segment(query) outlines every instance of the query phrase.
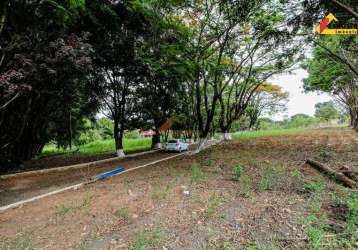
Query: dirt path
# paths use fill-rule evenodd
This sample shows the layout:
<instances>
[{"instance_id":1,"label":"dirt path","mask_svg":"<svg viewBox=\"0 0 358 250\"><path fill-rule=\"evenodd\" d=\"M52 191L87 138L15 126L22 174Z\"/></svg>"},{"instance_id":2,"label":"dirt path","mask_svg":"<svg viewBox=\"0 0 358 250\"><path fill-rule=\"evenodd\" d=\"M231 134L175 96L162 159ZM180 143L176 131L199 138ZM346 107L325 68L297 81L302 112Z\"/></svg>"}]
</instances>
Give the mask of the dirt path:
<instances>
[{"instance_id":1,"label":"dirt path","mask_svg":"<svg viewBox=\"0 0 358 250\"><path fill-rule=\"evenodd\" d=\"M90 167L82 169L71 169L66 171L32 175L23 177L16 177L4 180L0 180L0 206L7 205L22 200L53 191L65 187L83 182L88 180L95 175L112 169L120 166L128 169L173 155L173 153L160 152L156 152L132 158L124 159L109 163L105 163L99 167Z\"/></svg>"}]
</instances>

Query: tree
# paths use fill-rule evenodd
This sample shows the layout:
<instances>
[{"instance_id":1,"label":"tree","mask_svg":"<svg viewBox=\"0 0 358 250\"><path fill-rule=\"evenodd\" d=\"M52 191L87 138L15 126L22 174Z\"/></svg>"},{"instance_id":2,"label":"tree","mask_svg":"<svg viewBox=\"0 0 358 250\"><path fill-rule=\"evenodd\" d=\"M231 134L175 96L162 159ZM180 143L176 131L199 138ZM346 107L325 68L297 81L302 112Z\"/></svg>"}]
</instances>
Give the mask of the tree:
<instances>
[{"instance_id":1,"label":"tree","mask_svg":"<svg viewBox=\"0 0 358 250\"><path fill-rule=\"evenodd\" d=\"M251 129L255 127L259 127L259 118L265 115L271 115L279 113L285 111L287 107L286 106L288 99L289 94L283 91L281 87L273 84L265 83L256 90L254 95L252 99L251 99L245 112L245 116L249 117L249 122L248 129Z\"/></svg>"},{"instance_id":2,"label":"tree","mask_svg":"<svg viewBox=\"0 0 358 250\"><path fill-rule=\"evenodd\" d=\"M358 69L358 64L354 58L358 55L358 51L356 50L358 43L358 39L354 37L326 37L318 39L321 46L315 47L312 59L308 61L307 68L310 76L304 80L304 86L306 91L323 91L331 94L346 108L347 112L350 116L350 122L353 129L358 130L358 76L355 69ZM347 59L344 61L337 59L336 54Z\"/></svg>"},{"instance_id":3,"label":"tree","mask_svg":"<svg viewBox=\"0 0 358 250\"><path fill-rule=\"evenodd\" d=\"M334 119L337 119L339 115L337 110L333 102L332 101L328 101L328 102L317 103L315 106L315 117L319 118L322 120L327 122Z\"/></svg>"},{"instance_id":4,"label":"tree","mask_svg":"<svg viewBox=\"0 0 358 250\"><path fill-rule=\"evenodd\" d=\"M249 18L259 8L262 3L261 1L241 1L237 2L221 1L223 2L209 0L211 1L199 2L193 1L190 7L183 17L193 28L193 37L189 55L193 65L193 73L190 79L189 84L190 93L194 94L195 111L200 140L197 152L205 147L209 134L212 129L213 121L219 100L230 80L224 81L227 62L226 57L232 50L232 45L237 37L244 33L246 29L245 23ZM233 70L236 72L241 68L237 67Z\"/></svg>"},{"instance_id":5,"label":"tree","mask_svg":"<svg viewBox=\"0 0 358 250\"><path fill-rule=\"evenodd\" d=\"M284 72L288 72L296 63L300 61L302 54L300 47L301 41L295 41L295 33L282 29L282 23L286 22L285 16L275 2L268 2L263 9L256 10L255 15L245 23L249 26L248 31L234 39L233 52L227 56L229 57L228 69L225 73L224 82L225 89L223 93L219 98L220 106L220 127L223 139L230 139L230 130L234 121L238 120L242 117L259 90L270 77ZM266 12L266 8L275 9L275 6L278 11L273 11L268 14ZM251 113L253 119L255 114L255 109L251 105Z\"/></svg>"},{"instance_id":6,"label":"tree","mask_svg":"<svg viewBox=\"0 0 358 250\"><path fill-rule=\"evenodd\" d=\"M1 34L1 42L2 53L0 71L0 93L1 99L0 108L0 161L6 163L1 165L7 167L14 163L29 159L41 151L44 145L54 139L60 141L61 145L71 145L83 117L89 117L96 112L98 100L92 93L98 89L93 79L92 47L88 42L88 34L80 31L74 34L71 26L76 22L78 15L83 9L83 5L73 5L69 2L61 1L57 2L49 1L9 1L7 8L7 18Z\"/></svg>"},{"instance_id":7,"label":"tree","mask_svg":"<svg viewBox=\"0 0 358 250\"><path fill-rule=\"evenodd\" d=\"M87 4L87 11L82 18L84 22L82 29L86 29L93 35L90 41L93 46L95 53L96 76L101 87L102 103L102 112L113 121L113 135L115 142L116 152L118 156L124 156L123 145L123 136L126 129L132 128L130 121L133 111L133 101L135 88L139 81L141 67L138 62L138 45L145 35L148 23L144 15L134 1L118 1L116 2L108 1L104 3L101 1L93 1Z\"/></svg>"},{"instance_id":8,"label":"tree","mask_svg":"<svg viewBox=\"0 0 358 250\"><path fill-rule=\"evenodd\" d=\"M184 83L190 73L190 69L188 65L188 61L185 55L186 47L188 43L189 35L189 29L181 21L176 18L172 12L172 5L160 1L154 2L149 8L147 16L150 23L149 33L139 50L140 59L144 69L142 73L142 78L136 89L138 107L145 125L151 127L155 132L152 138L152 148L160 148L160 127L173 116L177 114L182 102L185 100L186 89Z\"/></svg>"}]
</instances>

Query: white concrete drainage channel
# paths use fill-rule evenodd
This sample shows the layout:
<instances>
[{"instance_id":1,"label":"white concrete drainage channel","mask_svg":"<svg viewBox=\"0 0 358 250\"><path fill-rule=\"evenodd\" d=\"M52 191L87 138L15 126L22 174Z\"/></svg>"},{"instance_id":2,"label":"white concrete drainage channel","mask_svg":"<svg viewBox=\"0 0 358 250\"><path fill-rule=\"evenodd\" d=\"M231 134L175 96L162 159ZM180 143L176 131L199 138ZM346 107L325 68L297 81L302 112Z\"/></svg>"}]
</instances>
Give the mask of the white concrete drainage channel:
<instances>
[{"instance_id":1,"label":"white concrete drainage channel","mask_svg":"<svg viewBox=\"0 0 358 250\"><path fill-rule=\"evenodd\" d=\"M97 181L96 179L90 181L84 182L64 188L57 190L44 194L37 196L21 201L4 206L0 207L0 212L3 212L9 209L16 208L22 206L26 204L43 198L63 192L69 190L76 190L79 188L83 187L83 186ZM171 156L151 162L143 165L128 169L116 175L117 176L142 168L159 163L160 162L175 158L185 154L188 154L190 152L185 152L183 153L182 153ZM100 162L95 162L98 163L103 163L103 161L98 161ZM64 170L65 166L60 170ZM82 165L84 164L80 164L78 165ZM89 162L87 165L90 164ZM43 173L45 172L40 172Z\"/></svg>"}]
</instances>

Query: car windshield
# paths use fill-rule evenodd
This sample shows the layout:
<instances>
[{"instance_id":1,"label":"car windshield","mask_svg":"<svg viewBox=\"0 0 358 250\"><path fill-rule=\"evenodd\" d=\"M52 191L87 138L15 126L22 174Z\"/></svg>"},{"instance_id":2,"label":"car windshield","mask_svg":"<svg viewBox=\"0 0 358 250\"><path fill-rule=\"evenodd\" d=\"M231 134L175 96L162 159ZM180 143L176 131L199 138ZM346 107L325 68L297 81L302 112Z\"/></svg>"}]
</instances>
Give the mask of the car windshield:
<instances>
[{"instance_id":1,"label":"car windshield","mask_svg":"<svg viewBox=\"0 0 358 250\"><path fill-rule=\"evenodd\" d=\"M169 140L168 143L177 143L177 140Z\"/></svg>"}]
</instances>

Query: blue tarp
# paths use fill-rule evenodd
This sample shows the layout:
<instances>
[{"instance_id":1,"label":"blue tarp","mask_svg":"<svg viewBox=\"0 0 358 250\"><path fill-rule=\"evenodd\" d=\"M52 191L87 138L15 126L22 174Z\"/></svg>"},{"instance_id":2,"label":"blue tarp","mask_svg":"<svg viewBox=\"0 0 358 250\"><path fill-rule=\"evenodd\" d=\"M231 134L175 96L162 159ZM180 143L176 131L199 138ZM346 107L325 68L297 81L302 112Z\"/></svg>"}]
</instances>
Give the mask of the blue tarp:
<instances>
[{"instance_id":1,"label":"blue tarp","mask_svg":"<svg viewBox=\"0 0 358 250\"><path fill-rule=\"evenodd\" d=\"M117 175L122 172L125 171L125 168L121 167L117 167L119 168L116 168L110 171L106 172L100 174L95 177L95 180L99 180L104 179Z\"/></svg>"}]
</instances>

